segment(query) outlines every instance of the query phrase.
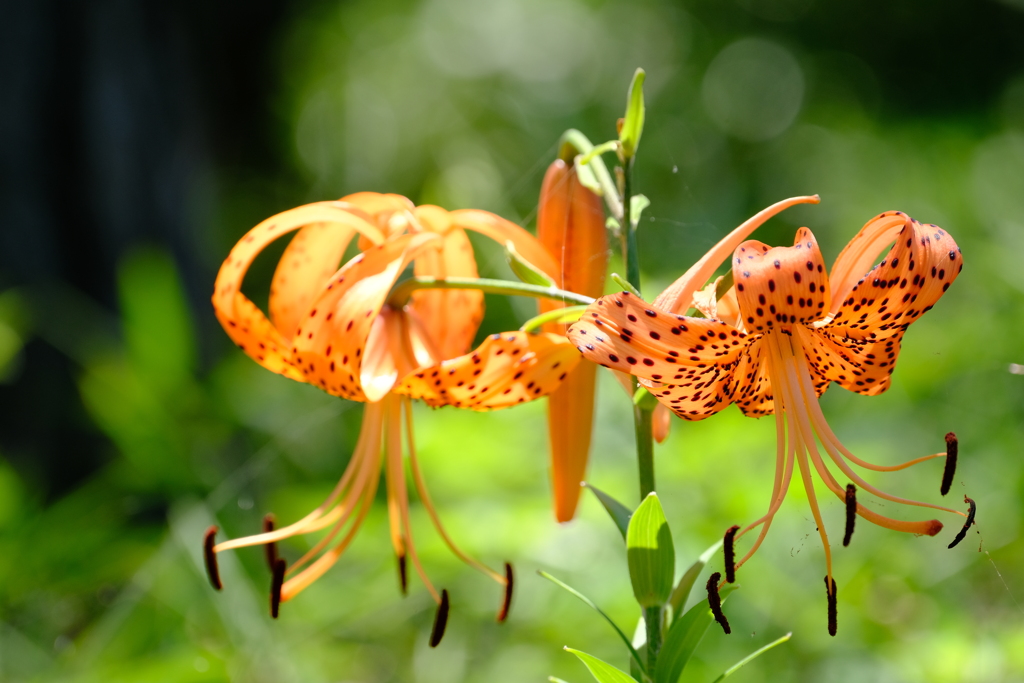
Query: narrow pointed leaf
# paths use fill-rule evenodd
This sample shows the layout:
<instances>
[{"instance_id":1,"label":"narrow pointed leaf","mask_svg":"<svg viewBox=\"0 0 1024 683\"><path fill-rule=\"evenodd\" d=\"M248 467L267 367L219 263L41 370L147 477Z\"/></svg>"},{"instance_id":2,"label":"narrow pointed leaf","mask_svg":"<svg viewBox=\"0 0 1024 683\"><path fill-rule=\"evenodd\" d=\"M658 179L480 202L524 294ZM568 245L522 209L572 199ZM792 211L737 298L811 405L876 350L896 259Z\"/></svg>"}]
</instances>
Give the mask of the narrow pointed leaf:
<instances>
[{"instance_id":1,"label":"narrow pointed leaf","mask_svg":"<svg viewBox=\"0 0 1024 683\"><path fill-rule=\"evenodd\" d=\"M674 576L674 549L670 530L657 494L651 492L637 509L630 520L626 538L629 572L636 600L643 607L661 606L667 602L672 591Z\"/></svg>"},{"instance_id":2,"label":"narrow pointed leaf","mask_svg":"<svg viewBox=\"0 0 1024 683\"><path fill-rule=\"evenodd\" d=\"M574 654L583 662L596 680L600 683L637 683L635 679L613 666L589 654L567 647L566 646L565 650Z\"/></svg>"},{"instance_id":3,"label":"narrow pointed leaf","mask_svg":"<svg viewBox=\"0 0 1024 683\"><path fill-rule=\"evenodd\" d=\"M686 571L680 579L672 593L670 603L674 615L679 615L684 607L687 599L697 578L707 563L722 545L723 541L719 540L705 551Z\"/></svg>"},{"instance_id":4,"label":"narrow pointed leaf","mask_svg":"<svg viewBox=\"0 0 1024 683\"><path fill-rule=\"evenodd\" d=\"M721 674L713 683L718 683L723 680L748 663L774 647L787 641L791 638L792 633L790 632L757 650L746 657Z\"/></svg>"},{"instance_id":5,"label":"narrow pointed leaf","mask_svg":"<svg viewBox=\"0 0 1024 683\"><path fill-rule=\"evenodd\" d=\"M568 683L562 679L558 678L554 676L549 676L548 679L549 683Z\"/></svg>"},{"instance_id":6,"label":"narrow pointed leaf","mask_svg":"<svg viewBox=\"0 0 1024 683\"><path fill-rule=\"evenodd\" d=\"M627 108L619 135L624 157L628 159L635 155L643 130L645 115L645 107L643 95L643 85L646 75L644 69L638 68L634 75L627 98Z\"/></svg>"},{"instance_id":7,"label":"narrow pointed leaf","mask_svg":"<svg viewBox=\"0 0 1024 683\"><path fill-rule=\"evenodd\" d=\"M515 275L523 282L529 284L547 287L554 287L554 282L542 271L519 254L516 249L513 243L510 241L505 243L505 254L508 264Z\"/></svg>"},{"instance_id":8,"label":"narrow pointed leaf","mask_svg":"<svg viewBox=\"0 0 1024 683\"><path fill-rule=\"evenodd\" d=\"M664 641L658 657L657 668L654 674L654 683L677 683L686 665L714 619L707 601L703 600L695 605L672 624ZM720 592L723 603L729 594L737 588L737 584L727 584Z\"/></svg>"},{"instance_id":9,"label":"narrow pointed leaf","mask_svg":"<svg viewBox=\"0 0 1024 683\"><path fill-rule=\"evenodd\" d=\"M624 290L628 291L639 298L642 298L635 286L627 280L627 279L616 273L612 273L610 276L613 281Z\"/></svg>"},{"instance_id":10,"label":"narrow pointed leaf","mask_svg":"<svg viewBox=\"0 0 1024 683\"><path fill-rule=\"evenodd\" d=\"M630 520L633 514L629 508L605 492L590 484L585 484L586 487L592 491L599 500L619 530L625 541Z\"/></svg>"},{"instance_id":11,"label":"narrow pointed leaf","mask_svg":"<svg viewBox=\"0 0 1024 683\"><path fill-rule=\"evenodd\" d=\"M571 587L544 571L538 571L539 575L554 583L579 599L593 609L609 623L623 641L635 661L640 667L642 671L646 671L639 654L633 646L628 638L613 620L591 600Z\"/></svg>"}]
</instances>

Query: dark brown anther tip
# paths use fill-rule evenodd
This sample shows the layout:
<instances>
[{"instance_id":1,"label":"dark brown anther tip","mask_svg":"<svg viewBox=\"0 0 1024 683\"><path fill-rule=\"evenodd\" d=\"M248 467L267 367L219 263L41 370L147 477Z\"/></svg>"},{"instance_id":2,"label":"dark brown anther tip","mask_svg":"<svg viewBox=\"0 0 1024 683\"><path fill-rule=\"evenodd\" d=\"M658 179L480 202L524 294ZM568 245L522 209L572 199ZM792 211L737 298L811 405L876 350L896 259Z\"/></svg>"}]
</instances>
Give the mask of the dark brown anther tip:
<instances>
[{"instance_id":1,"label":"dark brown anther tip","mask_svg":"<svg viewBox=\"0 0 1024 683\"><path fill-rule=\"evenodd\" d=\"M974 524L976 512L976 504L974 500L965 495L964 500L969 506L967 517L963 526L954 539L948 546L950 550L964 540L971 526Z\"/></svg>"},{"instance_id":2,"label":"dark brown anther tip","mask_svg":"<svg viewBox=\"0 0 1024 683\"><path fill-rule=\"evenodd\" d=\"M958 456L958 441L955 433L950 432L945 435L946 447L946 458L940 490L940 494L946 496L950 490L955 474Z\"/></svg>"},{"instance_id":3,"label":"dark brown anther tip","mask_svg":"<svg viewBox=\"0 0 1024 683\"><path fill-rule=\"evenodd\" d=\"M449 597L447 590L443 588L440 603L437 610L429 642L430 647L434 648L439 645L444 635L450 610Z\"/></svg>"},{"instance_id":4,"label":"dark brown anther tip","mask_svg":"<svg viewBox=\"0 0 1024 683\"><path fill-rule=\"evenodd\" d=\"M837 588L833 577L831 581L831 588L829 578L827 575L824 579L826 588L828 603L828 629L829 635L834 637L837 632Z\"/></svg>"},{"instance_id":5,"label":"dark brown anther tip","mask_svg":"<svg viewBox=\"0 0 1024 683\"><path fill-rule=\"evenodd\" d=\"M723 539L723 547L725 570L726 582L731 583L735 583L735 568L734 537L740 527L738 525L734 525L725 532Z\"/></svg>"},{"instance_id":6,"label":"dark brown anther tip","mask_svg":"<svg viewBox=\"0 0 1024 683\"><path fill-rule=\"evenodd\" d=\"M408 591L407 557L403 554L397 555L399 577L400 581L400 588L403 595L407 595Z\"/></svg>"},{"instance_id":7,"label":"dark brown anther tip","mask_svg":"<svg viewBox=\"0 0 1024 683\"><path fill-rule=\"evenodd\" d=\"M856 495L856 486L850 482L846 488L845 500L846 510L846 519L845 532L843 540L843 547L849 546L854 531L855 525L857 508Z\"/></svg>"},{"instance_id":8,"label":"dark brown anther tip","mask_svg":"<svg viewBox=\"0 0 1024 683\"><path fill-rule=\"evenodd\" d=\"M212 525L205 532L203 545L206 570L210 582L213 588L218 591L222 590L222 582L220 578L215 549L215 536L218 530L218 526Z\"/></svg>"},{"instance_id":9,"label":"dark brown anther tip","mask_svg":"<svg viewBox=\"0 0 1024 683\"><path fill-rule=\"evenodd\" d=\"M270 594L270 609L272 618L277 619L281 602L281 595L287 563L283 558L278 558L274 565L273 569Z\"/></svg>"},{"instance_id":10,"label":"dark brown anther tip","mask_svg":"<svg viewBox=\"0 0 1024 683\"><path fill-rule=\"evenodd\" d=\"M273 573L278 557L277 550L275 542L271 542L264 545L265 555L268 566ZM272 513L268 513L263 520L263 532L268 533L275 530L275 518Z\"/></svg>"},{"instance_id":11,"label":"dark brown anther tip","mask_svg":"<svg viewBox=\"0 0 1024 683\"><path fill-rule=\"evenodd\" d=\"M710 576L706 586L709 606L715 619L721 626L725 634L731 634L731 628L727 619L722 610L722 605L718 587L721 579L721 575L718 571Z\"/></svg>"},{"instance_id":12,"label":"dark brown anther tip","mask_svg":"<svg viewBox=\"0 0 1024 683\"><path fill-rule=\"evenodd\" d=\"M503 602L496 619L498 623L502 623L506 621L510 610L513 593L514 581L514 577L512 565L506 561L505 566L506 581Z\"/></svg>"}]
</instances>

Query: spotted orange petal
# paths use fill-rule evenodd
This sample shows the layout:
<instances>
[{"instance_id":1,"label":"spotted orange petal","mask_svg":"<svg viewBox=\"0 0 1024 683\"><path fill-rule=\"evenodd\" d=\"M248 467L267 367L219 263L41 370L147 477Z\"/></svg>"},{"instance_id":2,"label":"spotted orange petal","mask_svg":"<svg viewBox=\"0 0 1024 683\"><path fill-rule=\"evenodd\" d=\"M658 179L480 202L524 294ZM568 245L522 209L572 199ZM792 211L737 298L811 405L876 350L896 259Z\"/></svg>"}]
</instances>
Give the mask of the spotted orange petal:
<instances>
[{"instance_id":1,"label":"spotted orange petal","mask_svg":"<svg viewBox=\"0 0 1024 683\"><path fill-rule=\"evenodd\" d=\"M412 295L411 305L441 359L457 357L469 350L483 316L484 294L477 290L419 290ZM463 228L452 226L447 212L437 207L424 206L416 209L416 218L425 229L440 235L437 247L425 250L414 262L415 276L442 278L450 277L477 278L478 273L471 243Z\"/></svg>"},{"instance_id":2,"label":"spotted orange petal","mask_svg":"<svg viewBox=\"0 0 1024 683\"><path fill-rule=\"evenodd\" d=\"M827 328L820 330L801 327L798 331L813 379L817 382L835 382L847 390L866 395L877 395L888 389L899 351L902 334L875 341L863 341L847 338L841 334L833 334Z\"/></svg>"},{"instance_id":3,"label":"spotted orange petal","mask_svg":"<svg viewBox=\"0 0 1024 683\"><path fill-rule=\"evenodd\" d=\"M904 214L900 214L903 225L886 257L861 278L838 307L831 321L822 326L822 331L848 339L877 342L891 337L898 339L909 325L933 306L956 278L962 268L962 258L959 247L948 233L935 225L922 225Z\"/></svg>"},{"instance_id":4,"label":"spotted orange petal","mask_svg":"<svg viewBox=\"0 0 1024 683\"><path fill-rule=\"evenodd\" d=\"M295 364L308 382L319 386L329 393L354 400L373 400L386 393L383 387L388 381L363 372L362 359L370 333L394 283L408 264L437 238L433 234L396 237L353 258L332 279L315 303L297 333L292 351ZM370 367L371 372L386 367L379 364ZM369 395L364 391L363 384L373 387Z\"/></svg>"},{"instance_id":5,"label":"spotted orange petal","mask_svg":"<svg viewBox=\"0 0 1024 683\"><path fill-rule=\"evenodd\" d=\"M732 268L739 309L747 332L764 332L780 326L795 323L808 323L825 317L831 302L828 277L824 269L824 261L813 235L807 228L801 228L796 235L794 246L771 248L761 242L750 240L741 244L734 253Z\"/></svg>"},{"instance_id":6,"label":"spotted orange petal","mask_svg":"<svg viewBox=\"0 0 1024 683\"><path fill-rule=\"evenodd\" d=\"M833 294L833 305L837 306L848 297L850 291L872 267L885 248L894 242L897 235L905 225L906 216L901 212L888 212L879 215L868 221L857 234L838 255L829 275ZM835 314L834 310L828 312Z\"/></svg>"},{"instance_id":7,"label":"spotted orange petal","mask_svg":"<svg viewBox=\"0 0 1024 683\"><path fill-rule=\"evenodd\" d=\"M286 337L294 336L303 316L307 315L311 303L338 269L345 251L356 231L349 226L327 223L307 225L296 233L279 261L272 281L268 306L270 317L277 329Z\"/></svg>"},{"instance_id":8,"label":"spotted orange petal","mask_svg":"<svg viewBox=\"0 0 1024 683\"><path fill-rule=\"evenodd\" d=\"M654 300L654 304L660 309L675 313L685 312L692 304L693 294L703 286L718 268L740 244L757 228L770 218L790 207L804 203L819 203L819 197L815 195L791 198L769 206L740 225L713 247L696 263Z\"/></svg>"},{"instance_id":9,"label":"spotted orange petal","mask_svg":"<svg viewBox=\"0 0 1024 683\"><path fill-rule=\"evenodd\" d=\"M558 277L559 270L558 265L540 242L525 229L503 218L485 211L469 209L450 211L452 225L480 233L503 245L511 241L519 255L553 279Z\"/></svg>"},{"instance_id":10,"label":"spotted orange petal","mask_svg":"<svg viewBox=\"0 0 1024 683\"><path fill-rule=\"evenodd\" d=\"M302 381L303 375L293 368L289 339L273 326L267 318L240 290L243 279L254 258L272 241L296 229L313 224L331 224L354 230L374 242L380 242L384 236L378 228L350 211L347 205L339 202L320 202L292 209L270 217L253 228L236 244L219 270L212 299L216 316L232 340L248 355L269 370Z\"/></svg>"},{"instance_id":11,"label":"spotted orange petal","mask_svg":"<svg viewBox=\"0 0 1024 683\"><path fill-rule=\"evenodd\" d=\"M579 321L571 326L567 335L588 360L650 381L668 383L687 381L704 373L731 368L742 351L746 335L721 321L681 316L663 311L626 292L602 297L588 307Z\"/></svg>"},{"instance_id":12,"label":"spotted orange petal","mask_svg":"<svg viewBox=\"0 0 1024 683\"><path fill-rule=\"evenodd\" d=\"M476 349L469 354L421 369L405 378L393 391L421 400L435 407L447 405L478 410L503 408L536 399L556 389L580 360L580 356L565 337L543 333L535 334L519 331L491 335Z\"/></svg>"}]
</instances>

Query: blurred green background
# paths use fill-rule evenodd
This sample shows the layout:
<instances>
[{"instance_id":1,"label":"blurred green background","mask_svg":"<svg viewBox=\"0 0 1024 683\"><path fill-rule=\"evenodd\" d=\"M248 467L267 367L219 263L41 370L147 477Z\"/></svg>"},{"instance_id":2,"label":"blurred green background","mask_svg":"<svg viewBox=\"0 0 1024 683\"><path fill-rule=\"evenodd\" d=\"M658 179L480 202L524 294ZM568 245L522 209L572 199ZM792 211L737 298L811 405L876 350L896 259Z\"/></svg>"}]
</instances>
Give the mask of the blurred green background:
<instances>
[{"instance_id":1,"label":"blurred green background","mask_svg":"<svg viewBox=\"0 0 1024 683\"><path fill-rule=\"evenodd\" d=\"M401 599L381 503L342 562L271 622L266 610L267 575L259 548L222 556L223 593L208 587L199 556L202 529L216 520L232 537L256 531L267 510L290 522L315 507L340 476L358 431L361 408L264 371L232 347L214 320L208 298L218 265L245 230L276 211L361 190L403 193L419 203L489 209L532 228L540 180L564 128L579 127L596 142L612 137L633 69L646 68L648 112L635 183L651 200L640 234L646 292L656 292L738 222L769 203L791 195L820 193L821 205L790 210L759 233L763 242L790 243L795 226L810 225L830 260L869 216L894 208L949 229L962 247L967 268L942 301L909 331L891 391L870 399L832 388L823 399L825 413L844 442L865 458L888 464L941 449L946 431L960 434L961 465L950 499L968 493L979 502L978 526L958 549L946 550L957 520L937 538L914 538L860 524L851 547L837 551L840 635L826 635L823 556L802 491L796 483L762 550L740 575L743 588L727 604L734 636L711 629L684 681L708 681L748 652L791 630L794 638L735 675L735 681L954 682L1024 681L1024 453L1024 331L1024 2L849 0L481 0L180 2L44 0L12 4L0 29L0 193L0 679L6 681L529 682L555 675L579 683L589 675L561 646L572 645L624 667L627 659L610 630L570 596L535 575L544 568L589 594L629 629L636 619L620 537L593 498L584 497L578 521L557 527L550 511L542 403L490 414L418 410L418 444L434 498L455 537L492 566L512 559L519 575L511 620L493 624L500 590L446 552L417 504L413 523L429 574L452 592L452 618L442 647L426 647L434 607L417 579ZM768 504L774 465L774 424L728 410L700 424L673 423L672 437L657 450L659 487L685 565L732 525L757 518ZM637 496L627 398L603 378L590 480L632 505ZM941 464L870 478L893 493L937 502ZM484 332L519 325L530 304L490 299ZM280 244L257 261L246 289L265 292ZM483 274L503 275L501 255L480 243ZM833 530L842 526L842 505L826 498L825 515ZM291 558L304 550L298 540L281 548Z\"/></svg>"}]
</instances>

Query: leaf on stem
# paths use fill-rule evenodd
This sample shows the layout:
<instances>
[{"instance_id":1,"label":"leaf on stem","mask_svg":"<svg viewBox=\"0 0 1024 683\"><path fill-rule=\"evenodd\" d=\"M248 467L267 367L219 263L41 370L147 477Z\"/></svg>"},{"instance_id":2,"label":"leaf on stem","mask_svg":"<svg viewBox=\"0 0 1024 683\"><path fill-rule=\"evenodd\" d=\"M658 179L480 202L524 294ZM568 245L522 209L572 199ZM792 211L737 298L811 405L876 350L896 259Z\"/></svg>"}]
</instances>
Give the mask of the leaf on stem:
<instances>
[{"instance_id":1,"label":"leaf on stem","mask_svg":"<svg viewBox=\"0 0 1024 683\"><path fill-rule=\"evenodd\" d=\"M524 283L534 285L545 287L554 287L554 282L542 271L519 254L511 241L505 242L505 256L508 264L515 275Z\"/></svg>"},{"instance_id":2,"label":"leaf on stem","mask_svg":"<svg viewBox=\"0 0 1024 683\"><path fill-rule=\"evenodd\" d=\"M698 576L709 561L722 546L723 541L719 540L707 549L685 572L674 589L670 598L670 604L674 615L679 615L684 607L687 599Z\"/></svg>"},{"instance_id":3,"label":"leaf on stem","mask_svg":"<svg viewBox=\"0 0 1024 683\"><path fill-rule=\"evenodd\" d=\"M677 683L686 665L714 619L706 599L695 605L672 624L664 641L658 657L657 668L654 674L654 683ZM721 589L720 593L723 603L729 594L738 588L738 584L728 584Z\"/></svg>"},{"instance_id":4,"label":"leaf on stem","mask_svg":"<svg viewBox=\"0 0 1024 683\"><path fill-rule=\"evenodd\" d=\"M631 197L630 202L630 220L632 228L636 229L639 223L640 217L644 209L650 206L651 202L644 194L636 194Z\"/></svg>"},{"instance_id":5,"label":"leaf on stem","mask_svg":"<svg viewBox=\"0 0 1024 683\"><path fill-rule=\"evenodd\" d=\"M565 646L565 650L577 656L585 665L598 683L637 683L635 679L613 666L589 654Z\"/></svg>"},{"instance_id":6,"label":"leaf on stem","mask_svg":"<svg viewBox=\"0 0 1024 683\"><path fill-rule=\"evenodd\" d=\"M792 633L790 632L757 650L738 662L720 675L713 683L718 683L723 680L742 667L765 652L791 639Z\"/></svg>"},{"instance_id":7,"label":"leaf on stem","mask_svg":"<svg viewBox=\"0 0 1024 683\"><path fill-rule=\"evenodd\" d=\"M628 565L635 598L642 607L654 607L664 605L668 600L673 588L675 556L671 533L657 494L652 492L644 500L630 519L626 537Z\"/></svg>"},{"instance_id":8,"label":"leaf on stem","mask_svg":"<svg viewBox=\"0 0 1024 683\"><path fill-rule=\"evenodd\" d=\"M643 299L636 287L630 282L627 279L616 273L612 273L610 276L615 283L625 291L628 291L638 298Z\"/></svg>"},{"instance_id":9,"label":"leaf on stem","mask_svg":"<svg viewBox=\"0 0 1024 683\"><path fill-rule=\"evenodd\" d=\"M554 583L579 599L597 612L614 629L626 646L634 660L640 667L641 671L647 672L640 656L628 638L613 620L590 599L566 584L544 571L538 571L539 575Z\"/></svg>"},{"instance_id":10,"label":"leaf on stem","mask_svg":"<svg viewBox=\"0 0 1024 683\"><path fill-rule=\"evenodd\" d=\"M625 540L630 520L633 514L632 510L608 494L588 483L583 484L594 493L613 521Z\"/></svg>"}]
</instances>

